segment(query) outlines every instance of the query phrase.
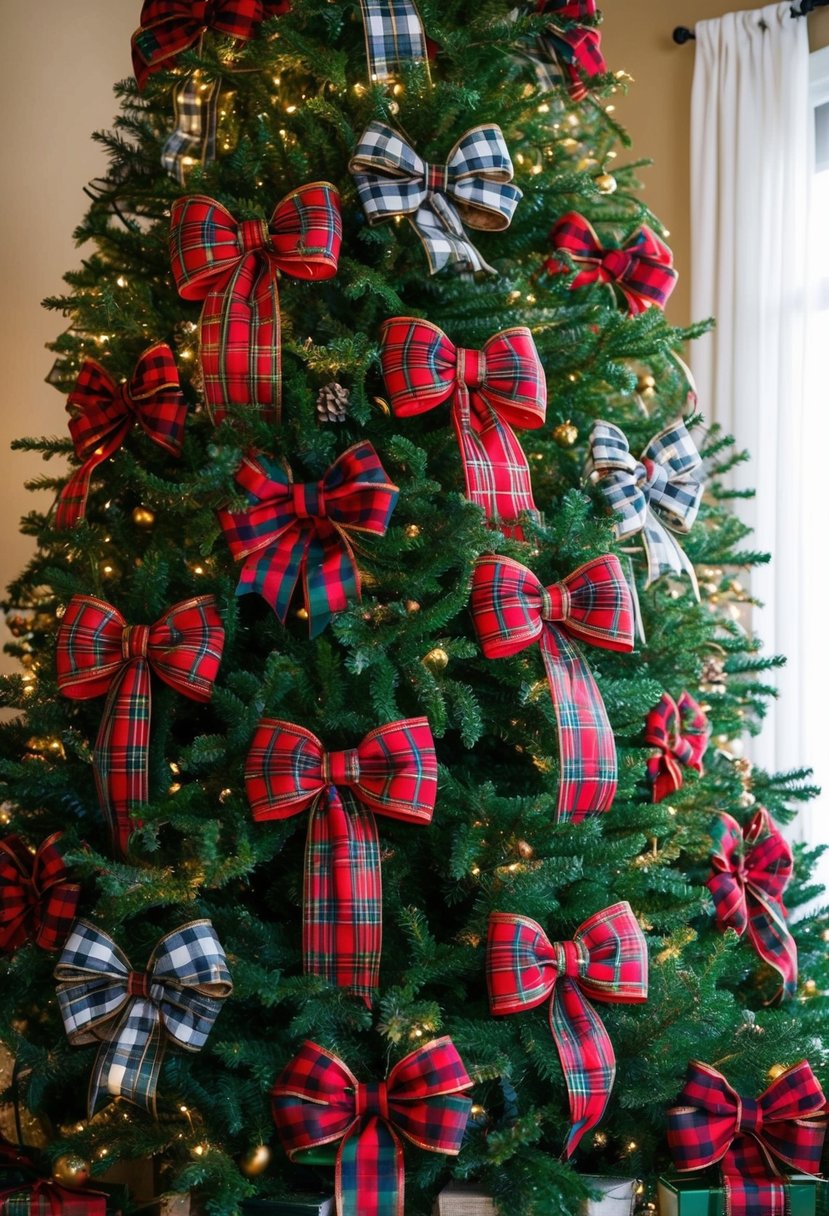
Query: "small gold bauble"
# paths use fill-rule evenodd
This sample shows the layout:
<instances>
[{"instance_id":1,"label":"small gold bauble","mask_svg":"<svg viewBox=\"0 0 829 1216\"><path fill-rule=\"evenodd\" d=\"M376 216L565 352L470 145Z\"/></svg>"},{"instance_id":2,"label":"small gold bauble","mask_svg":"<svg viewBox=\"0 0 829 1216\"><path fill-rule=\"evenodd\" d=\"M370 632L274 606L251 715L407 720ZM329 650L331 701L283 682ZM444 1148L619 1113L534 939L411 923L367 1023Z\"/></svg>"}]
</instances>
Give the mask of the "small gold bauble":
<instances>
[{"instance_id":1,"label":"small gold bauble","mask_svg":"<svg viewBox=\"0 0 829 1216\"><path fill-rule=\"evenodd\" d=\"M656 379L651 373L642 373L637 380L637 390L642 397L647 398L652 398L656 392Z\"/></svg>"},{"instance_id":2,"label":"small gold bauble","mask_svg":"<svg viewBox=\"0 0 829 1216\"><path fill-rule=\"evenodd\" d=\"M421 606L418 601L411 599L407 599L405 602L405 609L408 614L416 614L421 610Z\"/></svg>"},{"instance_id":3,"label":"small gold bauble","mask_svg":"<svg viewBox=\"0 0 829 1216\"><path fill-rule=\"evenodd\" d=\"M519 856L525 860L531 858L533 855L534 850L531 844L525 840L519 840L516 844L516 850Z\"/></svg>"},{"instance_id":4,"label":"small gold bauble","mask_svg":"<svg viewBox=\"0 0 829 1216\"><path fill-rule=\"evenodd\" d=\"M55 1182L69 1189L81 1189L88 1183L91 1175L91 1164L76 1153L68 1153L57 1158L52 1164L52 1177Z\"/></svg>"},{"instance_id":5,"label":"small gold bauble","mask_svg":"<svg viewBox=\"0 0 829 1216\"><path fill-rule=\"evenodd\" d=\"M440 647L435 647L424 656L421 661L427 668L434 672L438 672L444 670L447 666L449 661L449 657L446 651Z\"/></svg>"},{"instance_id":6,"label":"small gold bauble","mask_svg":"<svg viewBox=\"0 0 829 1216\"><path fill-rule=\"evenodd\" d=\"M255 1177L263 1173L268 1168L271 1158L271 1150L266 1144L259 1144L246 1152L241 1158L239 1163L241 1172L247 1177Z\"/></svg>"},{"instance_id":7,"label":"small gold bauble","mask_svg":"<svg viewBox=\"0 0 829 1216\"><path fill-rule=\"evenodd\" d=\"M552 432L555 442L563 448L572 447L578 439L578 431L576 426L568 419L554 427Z\"/></svg>"},{"instance_id":8,"label":"small gold bauble","mask_svg":"<svg viewBox=\"0 0 829 1216\"><path fill-rule=\"evenodd\" d=\"M310 618L307 610L304 606L297 609L295 614L296 618L302 621L306 621Z\"/></svg>"},{"instance_id":9,"label":"small gold bauble","mask_svg":"<svg viewBox=\"0 0 829 1216\"><path fill-rule=\"evenodd\" d=\"M421 535L421 531L418 525L413 523L406 526L405 531L406 538L415 539Z\"/></svg>"},{"instance_id":10,"label":"small gold bauble","mask_svg":"<svg viewBox=\"0 0 829 1216\"><path fill-rule=\"evenodd\" d=\"M775 1080L786 1071L787 1067L786 1065L780 1063L776 1063L769 1068L767 1073L769 1080Z\"/></svg>"},{"instance_id":11,"label":"small gold bauble","mask_svg":"<svg viewBox=\"0 0 829 1216\"><path fill-rule=\"evenodd\" d=\"M144 506L136 506L133 510L131 515L133 523L138 527L145 528L151 528L155 522L155 515L153 511Z\"/></svg>"},{"instance_id":12,"label":"small gold bauble","mask_svg":"<svg viewBox=\"0 0 829 1216\"><path fill-rule=\"evenodd\" d=\"M608 173L602 173L594 179L597 189L602 193L608 195L614 193L617 188L617 182L614 176Z\"/></svg>"}]
</instances>

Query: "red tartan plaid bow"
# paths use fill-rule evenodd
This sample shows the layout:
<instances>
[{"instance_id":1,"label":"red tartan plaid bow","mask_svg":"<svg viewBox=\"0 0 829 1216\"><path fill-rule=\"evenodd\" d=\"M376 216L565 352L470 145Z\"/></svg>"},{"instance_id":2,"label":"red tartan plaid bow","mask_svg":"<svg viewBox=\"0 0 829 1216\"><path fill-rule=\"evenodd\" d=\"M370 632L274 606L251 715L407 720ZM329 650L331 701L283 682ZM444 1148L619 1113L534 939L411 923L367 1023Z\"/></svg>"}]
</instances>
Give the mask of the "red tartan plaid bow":
<instances>
[{"instance_id":1,"label":"red tartan plaid bow","mask_svg":"<svg viewBox=\"0 0 829 1216\"><path fill-rule=\"evenodd\" d=\"M633 650L634 611L629 590L616 555L606 555L584 564L562 581L546 588L530 570L514 560L499 556L479 557L472 580L471 607L474 624L485 655L489 658L511 657L537 641L540 645L558 723L561 769L558 803L559 819L577 822L590 813L608 810L614 799L617 782L616 744L600 691L581 652L571 638L611 650Z\"/></svg>"},{"instance_id":2,"label":"red tartan plaid bow","mask_svg":"<svg viewBox=\"0 0 829 1216\"><path fill-rule=\"evenodd\" d=\"M648 759L647 776L652 785L652 801L656 804L680 789L683 783L683 768L691 768L701 775L704 771L702 761L711 735L708 719L696 701L685 690L676 703L668 693L663 694L658 705L649 711L646 721L644 739L647 744L660 750L658 754Z\"/></svg>"},{"instance_id":3,"label":"red tartan plaid bow","mask_svg":"<svg viewBox=\"0 0 829 1216\"><path fill-rule=\"evenodd\" d=\"M131 818L130 811L148 801L148 756L151 700L150 671L184 696L197 701L209 701L220 663L225 634L212 596L203 596L176 603L153 626L128 625L118 610L106 602L88 595L74 595L61 621L57 636L56 661L58 688L69 698L82 700L107 695L93 754L95 778L101 807L109 825L117 851L123 855L137 821Z\"/></svg>"},{"instance_id":4,"label":"red tartan plaid bow","mask_svg":"<svg viewBox=\"0 0 829 1216\"><path fill-rule=\"evenodd\" d=\"M273 1117L288 1157L320 1144L339 1141L336 1159L336 1200L338 1216L403 1216L405 1175L400 1134L420 1149L454 1156L459 1152L472 1102L463 1092L473 1085L452 1041L444 1036L417 1049L394 1066L385 1081L361 1084L339 1057L308 1040L280 1075L271 1092Z\"/></svg>"},{"instance_id":5,"label":"red tartan plaid bow","mask_svg":"<svg viewBox=\"0 0 829 1216\"><path fill-rule=\"evenodd\" d=\"M820 1168L820 1158L826 1127L826 1100L808 1062L804 1060L783 1072L757 1100L740 1096L714 1067L695 1061L689 1065L688 1076L677 1107L667 1110L668 1143L678 1169L697 1170L721 1162L728 1216L785 1216L787 1209L783 1181L775 1157L798 1173L816 1174Z\"/></svg>"},{"instance_id":6,"label":"red tartan plaid bow","mask_svg":"<svg viewBox=\"0 0 829 1216\"><path fill-rule=\"evenodd\" d=\"M279 272L307 281L327 280L336 274L342 234L339 194L329 183L313 182L290 193L278 203L268 223L262 219L238 221L216 200L199 194L182 198L172 204L170 246L172 269L180 295L187 300L204 300L200 322L200 359L206 399L214 420L221 421L228 405L252 405L262 410L266 419L279 422L281 400L281 348L278 285Z\"/></svg>"},{"instance_id":7,"label":"red tartan plaid bow","mask_svg":"<svg viewBox=\"0 0 829 1216\"><path fill-rule=\"evenodd\" d=\"M61 529L71 528L84 518L90 482L94 470L120 448L134 424L138 424L151 440L175 456L180 456L187 406L181 393L178 374L173 354L167 344L161 343L150 347L140 356L130 381L119 385L105 368L92 359L85 359L67 403L67 409L72 416L68 424L77 457L84 462L71 476L61 492L56 512L55 525Z\"/></svg>"},{"instance_id":8,"label":"red tartan plaid bow","mask_svg":"<svg viewBox=\"0 0 829 1216\"><path fill-rule=\"evenodd\" d=\"M577 212L569 212L560 218L551 229L550 238L555 250L567 253L579 269L569 286L576 288L599 282L611 284L622 295L630 312L636 314L643 312L650 306L664 307L679 277L673 267L671 250L644 224L619 248L604 248L591 224ZM568 268L555 254L545 262L545 269L551 274L566 272Z\"/></svg>"},{"instance_id":9,"label":"red tartan plaid bow","mask_svg":"<svg viewBox=\"0 0 829 1216\"><path fill-rule=\"evenodd\" d=\"M744 832L730 815L723 813L718 815L712 828L714 847L711 857L713 873L707 884L714 900L718 928L724 930L730 928L742 936L748 930L750 940L760 957L779 973L783 982L783 995L792 996L796 992L798 969L797 948L786 922L787 915L782 898L793 872L793 858L790 846L771 820L768 811L760 807Z\"/></svg>"},{"instance_id":10,"label":"red tartan plaid bow","mask_svg":"<svg viewBox=\"0 0 829 1216\"><path fill-rule=\"evenodd\" d=\"M424 413L451 400L451 417L461 454L467 498L484 508L486 517L510 535L522 537L521 529L514 523L524 511L537 515L526 457L511 427L537 428L544 424L546 409L546 380L530 331L525 326L503 331L488 340L481 351L456 347L439 328L423 320L399 316L382 323L380 339L381 366L394 413L402 417Z\"/></svg>"},{"instance_id":11,"label":"red tartan plaid bow","mask_svg":"<svg viewBox=\"0 0 829 1216\"><path fill-rule=\"evenodd\" d=\"M637 1003L648 999L648 956L645 938L628 902L617 903L593 915L580 926L571 940L551 943L539 923L520 915L495 912L489 918L486 969L491 1012L500 1016L534 1008L550 998L549 1021L567 1085L572 1125L566 1142L566 1155L570 1157L584 1134L598 1124L604 1114L615 1079L615 1053L605 1026L587 998L604 1002Z\"/></svg>"},{"instance_id":12,"label":"red tartan plaid bow","mask_svg":"<svg viewBox=\"0 0 829 1216\"><path fill-rule=\"evenodd\" d=\"M559 0L538 0L536 7L538 13L546 13L553 19L546 33L538 38L538 49L529 56L535 63L540 86L548 90L555 81L555 72L550 72L550 67L557 68L564 76L570 97L575 101L582 101L588 95L585 80L607 72L607 66L601 50L600 30L580 23L596 20L597 13L594 0L575 0L563 3ZM561 22L572 23L564 26Z\"/></svg>"},{"instance_id":13,"label":"red tartan plaid bow","mask_svg":"<svg viewBox=\"0 0 829 1216\"><path fill-rule=\"evenodd\" d=\"M305 863L303 906L304 971L325 976L331 982L351 989L369 1004L378 985L382 932L382 909L380 848L374 813L410 822L429 823L434 809L437 783L437 763L431 731L425 718L401 720L372 730L356 748L327 752L316 735L299 726L272 718L260 721L248 756L245 777L248 799L256 821L288 818L310 808Z\"/></svg>"},{"instance_id":14,"label":"red tartan plaid bow","mask_svg":"<svg viewBox=\"0 0 829 1216\"><path fill-rule=\"evenodd\" d=\"M57 950L62 946L74 921L81 889L79 885L68 881L68 874L58 843L63 834L58 832L44 840L34 854L18 835L9 835L0 841L0 950L11 954L31 938L43 950Z\"/></svg>"}]
</instances>

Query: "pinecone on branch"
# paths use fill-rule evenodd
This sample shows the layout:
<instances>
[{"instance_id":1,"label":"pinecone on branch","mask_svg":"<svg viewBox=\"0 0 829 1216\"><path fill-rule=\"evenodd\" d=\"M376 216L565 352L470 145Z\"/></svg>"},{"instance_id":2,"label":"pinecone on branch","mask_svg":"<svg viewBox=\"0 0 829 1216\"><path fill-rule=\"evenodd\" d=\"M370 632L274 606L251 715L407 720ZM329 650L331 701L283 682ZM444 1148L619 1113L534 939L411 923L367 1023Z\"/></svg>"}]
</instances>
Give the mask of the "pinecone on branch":
<instances>
[{"instance_id":1,"label":"pinecone on branch","mask_svg":"<svg viewBox=\"0 0 829 1216\"><path fill-rule=\"evenodd\" d=\"M349 391L336 381L325 385L319 390L316 401L317 416L320 423L341 423L345 421L350 398Z\"/></svg>"}]
</instances>

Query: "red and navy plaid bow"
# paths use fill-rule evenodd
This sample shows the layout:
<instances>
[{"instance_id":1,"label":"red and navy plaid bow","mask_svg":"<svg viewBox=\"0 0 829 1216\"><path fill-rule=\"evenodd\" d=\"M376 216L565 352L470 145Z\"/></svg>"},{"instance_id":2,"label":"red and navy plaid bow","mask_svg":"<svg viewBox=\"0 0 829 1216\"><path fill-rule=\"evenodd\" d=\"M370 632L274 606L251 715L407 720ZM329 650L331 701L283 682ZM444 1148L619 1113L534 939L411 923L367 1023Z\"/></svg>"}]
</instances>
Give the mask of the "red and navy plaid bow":
<instances>
[{"instance_id":1,"label":"red and navy plaid bow","mask_svg":"<svg viewBox=\"0 0 829 1216\"><path fill-rule=\"evenodd\" d=\"M610 284L621 296L632 315L643 312L650 306L664 308L678 278L669 249L646 224L636 230L620 248L607 248L602 246L596 233L588 221L577 212L569 212L556 221L549 235L555 251L566 253L579 270L569 286L577 288L598 282ZM554 253L544 265L549 274L567 272L568 266Z\"/></svg>"},{"instance_id":2,"label":"red and navy plaid bow","mask_svg":"<svg viewBox=\"0 0 829 1216\"><path fill-rule=\"evenodd\" d=\"M652 787L652 800L656 804L680 789L683 783L683 768L691 768L699 774L703 773L703 758L711 735L708 719L696 701L685 690L676 703L668 693L663 694L657 706L648 712L643 739L647 744L658 749L658 753L647 761L647 775Z\"/></svg>"},{"instance_id":3,"label":"red and navy plaid bow","mask_svg":"<svg viewBox=\"0 0 829 1216\"><path fill-rule=\"evenodd\" d=\"M299 726L272 718L259 722L247 760L245 778L248 798L256 821L288 818L310 808L306 848L303 906L304 971L325 976L332 983L351 989L369 1004L378 985L382 934L382 911L380 849L375 813L410 822L429 823L434 809L437 783L437 763L431 731L425 718L400 720L372 730L356 748L326 752L317 736Z\"/></svg>"},{"instance_id":4,"label":"red and navy plaid bow","mask_svg":"<svg viewBox=\"0 0 829 1216\"><path fill-rule=\"evenodd\" d=\"M403 1216L405 1179L400 1134L420 1149L450 1155L459 1153L472 1102L464 1093L473 1085L452 1041L445 1036L416 1049L393 1067L386 1081L361 1083L339 1057L310 1041L305 1041L294 1058L285 1068L272 1089L272 1114L288 1157L317 1145L339 1141L336 1160L336 1199L338 1216Z\"/></svg>"},{"instance_id":5,"label":"red and navy plaid bow","mask_svg":"<svg viewBox=\"0 0 829 1216\"><path fill-rule=\"evenodd\" d=\"M260 219L237 222L227 209L212 198L196 194L177 200L172 207L170 241L172 270L180 294L187 300L203 300L200 328L200 359L206 399L214 420L221 421L228 405L251 405L262 410L266 419L278 422L281 402L281 352L278 277L280 272L305 281L320 281L336 275L342 232L339 196L333 185L315 181L292 192L278 203L269 222Z\"/></svg>"},{"instance_id":6,"label":"red and navy plaid bow","mask_svg":"<svg viewBox=\"0 0 829 1216\"><path fill-rule=\"evenodd\" d=\"M711 858L713 873L707 884L714 900L718 928L724 930L730 927L742 936L748 929L749 938L760 957L781 975L784 996L792 996L796 992L798 971L797 948L786 922L787 915L782 898L793 872L793 858L790 846L774 824L765 808L759 808L744 832L730 815L721 812L715 820L712 830L714 847Z\"/></svg>"},{"instance_id":7,"label":"red and navy plaid bow","mask_svg":"<svg viewBox=\"0 0 829 1216\"><path fill-rule=\"evenodd\" d=\"M78 459L84 462L71 476L60 493L55 520L56 527L63 529L71 528L84 518L90 482L94 470L120 448L134 424L138 424L151 440L175 456L180 455L187 409L187 405L181 393L178 373L172 351L165 343L149 347L140 357L129 383L117 384L107 370L91 358L85 360L67 402L67 409L71 415L68 425Z\"/></svg>"},{"instance_id":8,"label":"red and navy plaid bow","mask_svg":"<svg viewBox=\"0 0 829 1216\"><path fill-rule=\"evenodd\" d=\"M157 1084L167 1038L193 1053L203 1048L225 998L231 994L233 987L224 951L209 920L198 920L182 925L159 940L143 973L134 971L125 954L105 931L86 921L78 921L65 946L55 971L58 1001L67 1036L73 1046L101 1042L91 1077L89 1089L89 1118L94 1114L101 1098L123 1097L155 1114Z\"/></svg>"},{"instance_id":9,"label":"red and navy plaid bow","mask_svg":"<svg viewBox=\"0 0 829 1216\"><path fill-rule=\"evenodd\" d=\"M522 48L522 55L534 65L539 89L547 91L563 83L574 101L583 100L588 91L587 83L594 77L607 72L607 66L601 51L601 35L598 29L582 23L596 20L597 12L594 0L537 0L537 4L528 6L527 12L549 15L550 21L545 31Z\"/></svg>"},{"instance_id":10,"label":"red and navy plaid bow","mask_svg":"<svg viewBox=\"0 0 829 1216\"><path fill-rule=\"evenodd\" d=\"M341 454L318 483L293 483L283 469L261 455L246 457L235 476L237 482L247 493L251 507L238 513L220 509L218 517L235 560L245 559L236 594L260 593L284 625L294 590L300 577L312 639L326 628L333 615L345 609L350 598L360 598L360 579L350 539L352 533L384 534L398 497L398 488L390 482L371 443L361 441Z\"/></svg>"},{"instance_id":11,"label":"red and navy plaid bow","mask_svg":"<svg viewBox=\"0 0 829 1216\"><path fill-rule=\"evenodd\" d=\"M489 920L486 967L491 1012L499 1016L531 1009L550 999L549 1021L564 1073L569 1098L571 1126L566 1145L566 1155L570 1157L584 1134L601 1122L615 1079L615 1053L605 1026L587 998L604 1002L635 1003L648 999L648 958L646 940L628 902L620 902L592 915L578 929L571 940L551 943L538 922L517 914L491 913Z\"/></svg>"},{"instance_id":12,"label":"red and navy plaid bow","mask_svg":"<svg viewBox=\"0 0 829 1216\"><path fill-rule=\"evenodd\" d=\"M439 328L423 320L399 316L382 323L380 338L380 361L392 408L401 417L421 414L451 400L451 417L461 454L467 498L482 507L488 519L503 529L507 535L522 537L516 522L525 511L537 516L527 459L511 427L537 428L544 424L546 408L546 379L530 332L525 326L503 331L488 340L481 351L456 347Z\"/></svg>"},{"instance_id":13,"label":"red and navy plaid bow","mask_svg":"<svg viewBox=\"0 0 829 1216\"><path fill-rule=\"evenodd\" d=\"M212 596L201 596L175 604L155 625L128 625L118 610L106 602L86 595L73 596L61 621L57 637L56 660L58 686L66 697L82 700L107 695L93 754L95 776L101 807L109 825L117 852L124 854L136 823L129 812L148 801L148 758L151 698L150 671L184 696L197 701L209 701L220 663L225 633Z\"/></svg>"},{"instance_id":14,"label":"red and navy plaid bow","mask_svg":"<svg viewBox=\"0 0 829 1216\"><path fill-rule=\"evenodd\" d=\"M68 874L58 843L63 835L58 832L44 840L33 854L23 840L17 835L9 835L0 841L0 951L12 953L30 939L44 950L57 950L62 946L74 922L81 888L68 880Z\"/></svg>"},{"instance_id":15,"label":"red and navy plaid bow","mask_svg":"<svg viewBox=\"0 0 829 1216\"><path fill-rule=\"evenodd\" d=\"M474 626L487 658L511 657L537 641L540 645L558 723L561 765L558 805L559 819L577 822L590 813L608 810L614 799L617 782L617 761L614 734L595 680L574 638L609 650L628 651L633 649L634 612L629 589L617 556L608 554L586 563L562 581L545 588L531 571L512 559L499 556L479 557L472 579L471 604Z\"/></svg>"},{"instance_id":16,"label":"red and navy plaid bow","mask_svg":"<svg viewBox=\"0 0 829 1216\"><path fill-rule=\"evenodd\" d=\"M693 1061L677 1107L667 1110L667 1139L677 1167L681 1170L699 1170L721 1162L726 1202L726 1216L784 1216L788 1211L783 1180L776 1158L797 1173L817 1174L826 1127L826 1100L808 1062L804 1060L783 1072L757 1100L739 1095L718 1070L704 1063Z\"/></svg>"}]
</instances>

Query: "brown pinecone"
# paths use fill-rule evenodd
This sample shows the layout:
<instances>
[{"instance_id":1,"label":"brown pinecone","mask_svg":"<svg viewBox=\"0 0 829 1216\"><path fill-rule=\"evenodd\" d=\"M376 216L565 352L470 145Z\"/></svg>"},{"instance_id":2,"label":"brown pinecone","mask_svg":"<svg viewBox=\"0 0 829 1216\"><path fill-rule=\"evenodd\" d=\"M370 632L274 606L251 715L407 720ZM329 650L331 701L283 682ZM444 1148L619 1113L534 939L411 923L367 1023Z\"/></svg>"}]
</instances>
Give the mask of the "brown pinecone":
<instances>
[{"instance_id":1,"label":"brown pinecone","mask_svg":"<svg viewBox=\"0 0 829 1216\"><path fill-rule=\"evenodd\" d=\"M319 390L316 401L316 407L318 419L321 423L341 423L345 421L350 398L349 391L336 381L325 385Z\"/></svg>"}]
</instances>

